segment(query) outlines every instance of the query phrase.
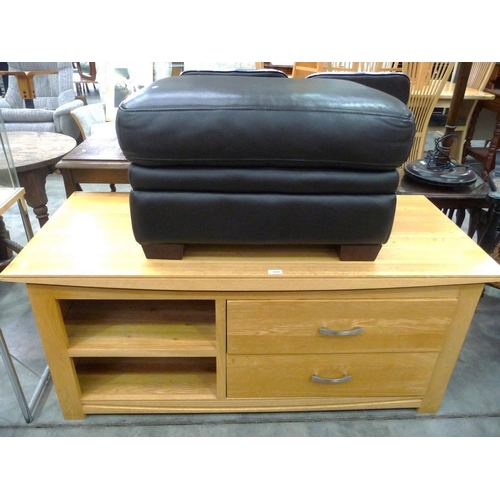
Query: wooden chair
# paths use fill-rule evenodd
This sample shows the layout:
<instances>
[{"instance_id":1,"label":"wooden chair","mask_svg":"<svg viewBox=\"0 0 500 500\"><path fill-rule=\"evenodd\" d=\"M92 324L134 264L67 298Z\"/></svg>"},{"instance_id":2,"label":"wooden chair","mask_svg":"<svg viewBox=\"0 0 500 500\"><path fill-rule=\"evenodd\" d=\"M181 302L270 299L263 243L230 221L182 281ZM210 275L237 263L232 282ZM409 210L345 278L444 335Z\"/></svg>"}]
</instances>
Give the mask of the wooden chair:
<instances>
[{"instance_id":1,"label":"wooden chair","mask_svg":"<svg viewBox=\"0 0 500 500\"><path fill-rule=\"evenodd\" d=\"M489 173L495 168L497 151L500 149L500 89L492 89L488 91L495 95L494 100L490 100L480 101L473 112L467 132L463 149L463 158L469 155L481 163L484 167L483 177L487 178ZM480 147L474 147L471 142L473 138L478 118L480 114L484 110L488 110L495 113L495 126L488 146Z\"/></svg>"},{"instance_id":2,"label":"wooden chair","mask_svg":"<svg viewBox=\"0 0 500 500\"><path fill-rule=\"evenodd\" d=\"M471 124L472 118L476 109L479 111L478 105L479 101L467 100L462 103L456 125L455 132L458 135L457 140L452 147L452 156L456 157L456 160L460 163L464 160L467 155L465 151L466 136ZM496 63L492 62L474 62L467 82L467 87L481 91L485 90L488 83L495 68ZM447 113L437 114L435 113L432 117L428 131L443 132L446 124Z\"/></svg>"},{"instance_id":3,"label":"wooden chair","mask_svg":"<svg viewBox=\"0 0 500 500\"><path fill-rule=\"evenodd\" d=\"M295 78L304 78L311 74L322 72L354 72L365 71L363 64L365 63L355 62L294 62L293 66L292 77Z\"/></svg>"},{"instance_id":4,"label":"wooden chair","mask_svg":"<svg viewBox=\"0 0 500 500\"><path fill-rule=\"evenodd\" d=\"M416 130L413 145L407 162L414 161L423 157L424 150L430 119L444 86L450 77L456 63L450 62L405 62L402 66L403 73L407 74L410 79L410 95L408 106L412 111L414 115Z\"/></svg>"},{"instance_id":5,"label":"wooden chair","mask_svg":"<svg viewBox=\"0 0 500 500\"><path fill-rule=\"evenodd\" d=\"M359 62L324 62L323 65L323 71L340 72L362 72L366 71L365 68L365 63Z\"/></svg>"},{"instance_id":6,"label":"wooden chair","mask_svg":"<svg viewBox=\"0 0 500 500\"><path fill-rule=\"evenodd\" d=\"M89 84L93 85L94 90L96 89L97 77L96 62L80 63L82 62L74 62L73 65L77 71L77 75L74 75L74 81L78 96L84 93L89 93ZM85 67L81 67L84 63ZM86 66L88 63L88 67Z\"/></svg>"},{"instance_id":7,"label":"wooden chair","mask_svg":"<svg viewBox=\"0 0 500 500\"><path fill-rule=\"evenodd\" d=\"M377 72L402 71L402 63L398 62L295 62L293 68L292 77L299 78L304 78L311 74L319 72Z\"/></svg>"},{"instance_id":8,"label":"wooden chair","mask_svg":"<svg viewBox=\"0 0 500 500\"><path fill-rule=\"evenodd\" d=\"M304 78L311 74L312 74L324 71L324 64L326 63L320 62L294 62L292 72L292 78Z\"/></svg>"},{"instance_id":9,"label":"wooden chair","mask_svg":"<svg viewBox=\"0 0 500 500\"><path fill-rule=\"evenodd\" d=\"M489 64L493 67L486 82L482 81L483 87L479 90L485 90L495 95L494 101L478 101L471 112L467 127L466 134L463 146L462 157L464 159L469 155L484 165L484 177L486 177L495 166L496 160L496 152L500 145L500 89L494 87L500 71L500 67L499 63L481 63L484 64ZM496 118L495 125L489 145L485 143L484 147L473 147L470 141L472 141L479 116L484 109L491 111L496 113Z\"/></svg>"},{"instance_id":10,"label":"wooden chair","mask_svg":"<svg viewBox=\"0 0 500 500\"><path fill-rule=\"evenodd\" d=\"M268 62L255 62L255 68L259 70L260 69L273 69L278 70L284 72L287 76L292 77L293 65L289 64L278 63Z\"/></svg>"},{"instance_id":11,"label":"wooden chair","mask_svg":"<svg viewBox=\"0 0 500 500\"><path fill-rule=\"evenodd\" d=\"M362 71L369 72L401 72L403 63L399 62L364 62L359 64L361 65Z\"/></svg>"}]
</instances>

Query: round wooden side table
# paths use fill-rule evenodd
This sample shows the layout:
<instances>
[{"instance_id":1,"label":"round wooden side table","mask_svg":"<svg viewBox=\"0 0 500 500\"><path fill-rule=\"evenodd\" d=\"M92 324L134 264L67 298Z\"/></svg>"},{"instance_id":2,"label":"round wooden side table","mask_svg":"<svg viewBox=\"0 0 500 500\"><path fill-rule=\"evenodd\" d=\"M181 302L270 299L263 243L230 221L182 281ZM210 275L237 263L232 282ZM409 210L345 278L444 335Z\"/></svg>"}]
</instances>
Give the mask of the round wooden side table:
<instances>
[{"instance_id":1,"label":"round wooden side table","mask_svg":"<svg viewBox=\"0 0 500 500\"><path fill-rule=\"evenodd\" d=\"M47 204L48 200L45 186L47 175L53 173L59 160L76 146L76 140L69 136L57 133L45 132L11 131L7 135L13 160L21 186L25 188L25 199L28 206L32 208L38 220L41 228L47 222L48 218Z\"/></svg>"}]
</instances>

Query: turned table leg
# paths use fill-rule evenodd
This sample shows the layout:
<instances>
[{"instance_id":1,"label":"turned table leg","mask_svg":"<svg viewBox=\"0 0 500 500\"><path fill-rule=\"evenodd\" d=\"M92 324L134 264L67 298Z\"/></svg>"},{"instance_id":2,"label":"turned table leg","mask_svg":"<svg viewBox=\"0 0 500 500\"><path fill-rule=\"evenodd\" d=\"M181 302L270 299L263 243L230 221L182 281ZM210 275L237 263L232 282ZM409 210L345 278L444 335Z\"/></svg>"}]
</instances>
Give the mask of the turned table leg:
<instances>
[{"instance_id":1,"label":"turned table leg","mask_svg":"<svg viewBox=\"0 0 500 500\"><path fill-rule=\"evenodd\" d=\"M47 175L53 171L54 167L45 167L32 170L18 172L19 183L25 190L25 199L28 206L32 208L38 220L40 227L42 227L48 220L48 210L47 206L48 200L45 187Z\"/></svg>"}]
</instances>

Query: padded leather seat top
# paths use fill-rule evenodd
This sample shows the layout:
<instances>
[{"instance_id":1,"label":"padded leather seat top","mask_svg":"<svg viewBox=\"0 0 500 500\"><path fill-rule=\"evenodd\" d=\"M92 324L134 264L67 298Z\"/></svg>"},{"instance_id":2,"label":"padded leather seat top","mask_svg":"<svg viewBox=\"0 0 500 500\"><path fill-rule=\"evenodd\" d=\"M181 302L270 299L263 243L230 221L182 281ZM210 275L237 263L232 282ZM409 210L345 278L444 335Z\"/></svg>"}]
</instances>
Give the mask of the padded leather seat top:
<instances>
[{"instance_id":1,"label":"padded leather seat top","mask_svg":"<svg viewBox=\"0 0 500 500\"><path fill-rule=\"evenodd\" d=\"M407 159L412 142L414 127L412 113L404 103L389 94L352 81L323 78L294 79L284 78L250 78L204 74L187 75L181 77L167 78L155 82L141 92L122 102L118 110L116 124L118 141L125 157L136 165L158 168L200 166L208 167L213 166L231 168L260 168L279 167L351 169L360 170L390 170L398 167Z\"/></svg>"}]
</instances>

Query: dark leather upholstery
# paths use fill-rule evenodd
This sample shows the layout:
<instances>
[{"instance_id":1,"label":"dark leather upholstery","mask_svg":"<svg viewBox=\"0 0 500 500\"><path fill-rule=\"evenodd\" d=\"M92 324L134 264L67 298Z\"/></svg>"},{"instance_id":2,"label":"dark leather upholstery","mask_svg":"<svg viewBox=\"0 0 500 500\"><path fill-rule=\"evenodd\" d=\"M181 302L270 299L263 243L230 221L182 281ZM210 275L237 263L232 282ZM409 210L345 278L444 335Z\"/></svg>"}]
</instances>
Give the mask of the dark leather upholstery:
<instances>
[{"instance_id":1,"label":"dark leather upholstery","mask_svg":"<svg viewBox=\"0 0 500 500\"><path fill-rule=\"evenodd\" d=\"M254 70L240 69L238 70L187 70L182 72L180 76L201 76L205 75L214 76L239 76L262 77L266 77L289 78L283 71L272 69L258 70Z\"/></svg>"},{"instance_id":2,"label":"dark leather upholstery","mask_svg":"<svg viewBox=\"0 0 500 500\"><path fill-rule=\"evenodd\" d=\"M255 169L213 167L171 167L163 169L139 166L131 164L129 172L130 183L136 191L144 191L225 192L230 193L323 194L393 194L398 186L399 176L395 170L385 171L366 171L362 173L351 170L312 169L268 168Z\"/></svg>"},{"instance_id":3,"label":"dark leather upholstery","mask_svg":"<svg viewBox=\"0 0 500 500\"><path fill-rule=\"evenodd\" d=\"M399 72L391 73L374 73L340 72L338 73L318 73L306 76L309 78L322 78L349 81L355 82L386 93L395 97L405 104L408 103L410 92L410 81L408 76Z\"/></svg>"},{"instance_id":4,"label":"dark leather upholstery","mask_svg":"<svg viewBox=\"0 0 500 500\"><path fill-rule=\"evenodd\" d=\"M293 79L251 71L247 74L201 72L158 81L139 94L120 104L116 123L118 140L125 155L131 162L130 171L131 192L130 203L133 230L136 239L145 248L170 244L216 243L223 244L283 244L380 245L386 242L391 232L396 204L395 193L399 178L396 168L406 160L413 140L414 126L412 114L404 103L405 85L409 91L409 81L405 75L386 75L394 84L387 84L385 79L358 74L348 78L324 78ZM393 96L378 88L393 88ZM370 80L371 87L360 83Z\"/></svg>"},{"instance_id":5,"label":"dark leather upholstery","mask_svg":"<svg viewBox=\"0 0 500 500\"><path fill-rule=\"evenodd\" d=\"M309 168L392 169L401 165L408 156L414 131L414 124L411 112L399 99L361 84L337 79L318 78L304 79L236 77L232 76L188 75L177 78L167 78L153 83L148 89L125 101L120 105L116 123L119 142L125 157L135 164L164 168L168 165L203 165L260 168L272 166Z\"/></svg>"},{"instance_id":6,"label":"dark leather upholstery","mask_svg":"<svg viewBox=\"0 0 500 500\"><path fill-rule=\"evenodd\" d=\"M142 245L162 244L166 243L185 244L193 243L220 244L323 244L327 245L350 244L372 244L385 243L390 236L396 205L396 195L340 195L249 193L170 192L148 192L132 190L130 197L133 230L135 237Z\"/></svg>"}]
</instances>

